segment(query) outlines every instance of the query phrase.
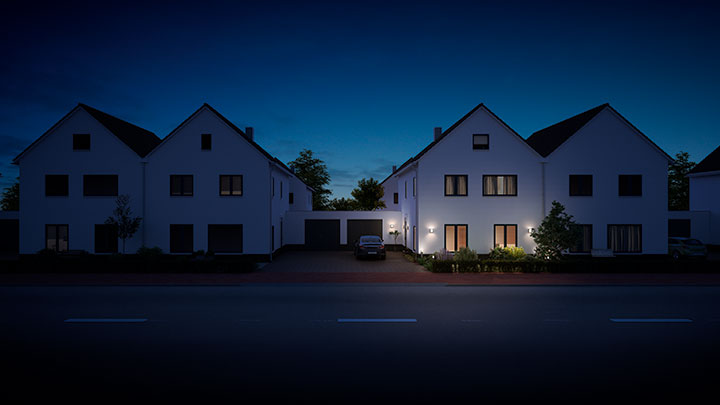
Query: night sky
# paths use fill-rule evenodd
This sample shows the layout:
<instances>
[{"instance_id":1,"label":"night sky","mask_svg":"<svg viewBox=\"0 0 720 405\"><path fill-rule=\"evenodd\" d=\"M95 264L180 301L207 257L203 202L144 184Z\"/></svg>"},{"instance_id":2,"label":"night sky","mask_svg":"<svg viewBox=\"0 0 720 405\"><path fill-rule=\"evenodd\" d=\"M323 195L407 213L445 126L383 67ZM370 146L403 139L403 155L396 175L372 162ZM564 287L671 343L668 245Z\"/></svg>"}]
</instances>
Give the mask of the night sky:
<instances>
[{"instance_id":1,"label":"night sky","mask_svg":"<svg viewBox=\"0 0 720 405\"><path fill-rule=\"evenodd\" d=\"M309 148L328 164L335 197L346 197L361 177L386 178L393 164L398 165L430 143L434 126L448 127L482 101L522 136L607 101L669 154L687 150L697 162L719 145L718 116L720 109L720 11L712 2L574 2L566 3L498 1L486 2L247 2L212 3L203 1L144 4L94 2L46 4L5 0L0 7L0 173L0 187L6 187L18 174L10 160L80 101L164 136L206 101L240 127L254 126L257 143L284 162L294 159L302 148Z\"/></svg>"}]
</instances>

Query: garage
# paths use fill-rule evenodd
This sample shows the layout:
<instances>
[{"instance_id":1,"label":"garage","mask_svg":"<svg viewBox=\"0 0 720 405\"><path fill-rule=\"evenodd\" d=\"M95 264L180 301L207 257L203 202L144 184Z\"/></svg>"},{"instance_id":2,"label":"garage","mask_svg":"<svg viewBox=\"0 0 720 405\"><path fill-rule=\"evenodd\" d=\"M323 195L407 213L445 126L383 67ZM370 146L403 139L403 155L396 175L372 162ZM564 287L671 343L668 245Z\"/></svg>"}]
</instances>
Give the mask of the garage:
<instances>
[{"instance_id":1,"label":"garage","mask_svg":"<svg viewBox=\"0 0 720 405\"><path fill-rule=\"evenodd\" d=\"M383 234L383 223L381 219L347 219L347 245L352 248L356 240L358 240L361 235L375 235L384 239Z\"/></svg>"},{"instance_id":2,"label":"garage","mask_svg":"<svg viewBox=\"0 0 720 405\"><path fill-rule=\"evenodd\" d=\"M19 223L17 219L0 219L0 253L8 253L17 254L19 250Z\"/></svg>"},{"instance_id":3,"label":"garage","mask_svg":"<svg viewBox=\"0 0 720 405\"><path fill-rule=\"evenodd\" d=\"M325 220L311 219L305 219L305 249L310 250L338 250L340 247L340 220L329 219Z\"/></svg>"}]
</instances>

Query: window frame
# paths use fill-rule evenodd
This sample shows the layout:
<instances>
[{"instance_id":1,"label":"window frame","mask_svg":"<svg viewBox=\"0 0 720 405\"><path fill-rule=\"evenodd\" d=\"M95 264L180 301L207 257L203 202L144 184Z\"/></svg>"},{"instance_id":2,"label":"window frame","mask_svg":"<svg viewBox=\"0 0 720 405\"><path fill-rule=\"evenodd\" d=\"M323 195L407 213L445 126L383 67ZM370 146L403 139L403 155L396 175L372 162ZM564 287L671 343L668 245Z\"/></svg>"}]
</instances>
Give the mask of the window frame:
<instances>
[{"instance_id":1,"label":"window frame","mask_svg":"<svg viewBox=\"0 0 720 405\"><path fill-rule=\"evenodd\" d=\"M642 224L608 224L606 229L607 243L607 249L612 249L613 253L628 254L637 254L643 252L643 239ZM611 248L611 235L610 231L611 227L639 227L639 236L640 234L639 243L639 248L637 251L623 250L619 250L617 251Z\"/></svg>"},{"instance_id":2,"label":"window frame","mask_svg":"<svg viewBox=\"0 0 720 405\"><path fill-rule=\"evenodd\" d=\"M194 175L190 174L191 175L185 174L171 174L169 177L170 182L169 195L172 197L192 197L194 194ZM180 194L173 194L173 177L180 177ZM183 181L185 177L190 177L191 181L191 187L190 194L185 194L184 191L184 181Z\"/></svg>"},{"instance_id":3,"label":"window frame","mask_svg":"<svg viewBox=\"0 0 720 405\"><path fill-rule=\"evenodd\" d=\"M65 174L45 174L45 197L65 197L69 196L69 175ZM64 194L48 194L48 181L51 177L54 178L65 178L64 190L65 188Z\"/></svg>"},{"instance_id":4,"label":"window frame","mask_svg":"<svg viewBox=\"0 0 720 405\"><path fill-rule=\"evenodd\" d=\"M573 248L568 249L568 253L581 254L587 254L592 252L593 246L593 224L574 224L582 229L583 240L580 242L584 242L584 234L585 236L584 228L589 228L590 232L589 233L590 237L589 244L590 248L587 250L577 250ZM586 243L581 243L584 245Z\"/></svg>"},{"instance_id":5,"label":"window frame","mask_svg":"<svg viewBox=\"0 0 720 405\"><path fill-rule=\"evenodd\" d=\"M482 182L483 196L492 197L514 197L518 196L518 174L491 174L489 175L483 175ZM497 177L510 177L514 178L514 194L488 194L485 186L487 177L495 177L495 184L497 190Z\"/></svg>"},{"instance_id":6,"label":"window frame","mask_svg":"<svg viewBox=\"0 0 720 405\"><path fill-rule=\"evenodd\" d=\"M212 251L214 253L221 253L236 254L244 252L244 245L245 241L244 232L245 228L243 224L207 224L207 241L208 251ZM230 229L240 230L240 245L239 250L215 250L211 248L211 230L221 230L223 229L227 230Z\"/></svg>"},{"instance_id":7,"label":"window frame","mask_svg":"<svg viewBox=\"0 0 720 405\"><path fill-rule=\"evenodd\" d=\"M399 193L395 192L393 195L393 203L395 204L399 204Z\"/></svg>"},{"instance_id":8,"label":"window frame","mask_svg":"<svg viewBox=\"0 0 720 405\"><path fill-rule=\"evenodd\" d=\"M593 181L594 183L593 175L583 174L569 174L568 180L569 190L569 196L590 197L594 196L593 195ZM583 194L582 191L588 191L581 188L583 187L578 187L574 190L573 187L573 179L586 179L589 177L590 181L589 186L589 194ZM573 191L577 191L574 194Z\"/></svg>"},{"instance_id":9,"label":"window frame","mask_svg":"<svg viewBox=\"0 0 720 405\"><path fill-rule=\"evenodd\" d=\"M458 247L458 227L465 227L465 247L469 247L469 229L468 224L443 224L444 236L444 243L443 247L446 251L451 252L455 252L459 251L460 247ZM455 248L456 249L451 251L447 249L447 242L448 232L447 227L452 226L454 230L453 233Z\"/></svg>"},{"instance_id":10,"label":"window frame","mask_svg":"<svg viewBox=\"0 0 720 405\"><path fill-rule=\"evenodd\" d=\"M618 174L618 197L642 197L643 193L642 186L643 181L642 180L642 174ZM622 193L629 190L623 190L624 183L620 180L624 177L627 178L640 178L639 187L639 194L634 194ZM629 184L632 185L632 183Z\"/></svg>"},{"instance_id":11,"label":"window frame","mask_svg":"<svg viewBox=\"0 0 720 405\"><path fill-rule=\"evenodd\" d=\"M111 224L94 224L94 251L96 254L101 253L99 254L114 253L118 253L118 229L117 225ZM108 249L98 250L98 227L111 227L115 229L115 239L113 244L114 249Z\"/></svg>"},{"instance_id":12,"label":"window frame","mask_svg":"<svg viewBox=\"0 0 720 405\"><path fill-rule=\"evenodd\" d=\"M490 138L489 134L472 134L472 149L475 150L489 150L490 142ZM477 136L478 137L480 137L482 136L486 137L487 141L487 143L483 145L484 144L476 144L475 140Z\"/></svg>"},{"instance_id":13,"label":"window frame","mask_svg":"<svg viewBox=\"0 0 720 405\"><path fill-rule=\"evenodd\" d=\"M50 249L48 246L48 231L49 227L55 227L56 229L55 247L54 252L66 252L70 250L69 224L45 224L45 248ZM57 236L59 233L57 228L63 226L66 228L67 242L67 246L65 250L59 250L59 245Z\"/></svg>"},{"instance_id":14,"label":"window frame","mask_svg":"<svg viewBox=\"0 0 720 405\"><path fill-rule=\"evenodd\" d=\"M83 197L117 197L119 194L119 175L115 174L83 174ZM90 177L98 177L115 178L115 187L114 194L89 194L88 191L87 182Z\"/></svg>"},{"instance_id":15,"label":"window frame","mask_svg":"<svg viewBox=\"0 0 720 405\"><path fill-rule=\"evenodd\" d=\"M91 133L73 133L72 150L75 151L90 151L92 143L91 140ZM87 148L82 148L78 147L82 142L86 140L87 142Z\"/></svg>"},{"instance_id":16,"label":"window frame","mask_svg":"<svg viewBox=\"0 0 720 405\"><path fill-rule=\"evenodd\" d=\"M518 234L518 224L493 224L493 249L497 247L508 248L507 239L508 232L507 227L510 226L515 226L515 247L519 247ZM496 232L497 227L504 227L503 236L504 240L502 246L498 246L497 239L497 230Z\"/></svg>"},{"instance_id":17,"label":"window frame","mask_svg":"<svg viewBox=\"0 0 720 405\"><path fill-rule=\"evenodd\" d=\"M412 196L415 197L416 197L416 177L413 177L412 180Z\"/></svg>"},{"instance_id":18,"label":"window frame","mask_svg":"<svg viewBox=\"0 0 720 405\"><path fill-rule=\"evenodd\" d=\"M453 174L447 175L447 173L444 177L443 188L444 196L448 197L467 197L469 194L469 179L468 181L469 176L466 174ZM465 194L458 194L458 180L461 176L465 178L465 186L466 184ZM447 181L448 177L452 177L453 188L455 192L454 194L447 194Z\"/></svg>"},{"instance_id":19,"label":"window frame","mask_svg":"<svg viewBox=\"0 0 720 405\"><path fill-rule=\"evenodd\" d=\"M220 174L219 177L219 196L224 197L242 197L244 194L244 179L242 174L231 175L229 174ZM230 177L230 185L229 194L223 194L222 183L224 177ZM233 192L236 189L232 186L236 183L232 180L236 177L240 177L240 194L233 194Z\"/></svg>"},{"instance_id":20,"label":"window frame","mask_svg":"<svg viewBox=\"0 0 720 405\"><path fill-rule=\"evenodd\" d=\"M294 194L293 192L289 192L288 194L288 198L289 204L294 204Z\"/></svg>"},{"instance_id":21,"label":"window frame","mask_svg":"<svg viewBox=\"0 0 720 405\"><path fill-rule=\"evenodd\" d=\"M212 149L212 134L210 133L202 133L201 136L201 148L199 148L203 151L211 151Z\"/></svg>"},{"instance_id":22,"label":"window frame","mask_svg":"<svg viewBox=\"0 0 720 405\"><path fill-rule=\"evenodd\" d=\"M168 239L170 253L194 253L194 224L169 224L169 241ZM183 228L186 232L189 228L191 238L190 239L190 250L177 250L177 243L173 244L173 228ZM172 249L175 247L176 249Z\"/></svg>"}]
</instances>

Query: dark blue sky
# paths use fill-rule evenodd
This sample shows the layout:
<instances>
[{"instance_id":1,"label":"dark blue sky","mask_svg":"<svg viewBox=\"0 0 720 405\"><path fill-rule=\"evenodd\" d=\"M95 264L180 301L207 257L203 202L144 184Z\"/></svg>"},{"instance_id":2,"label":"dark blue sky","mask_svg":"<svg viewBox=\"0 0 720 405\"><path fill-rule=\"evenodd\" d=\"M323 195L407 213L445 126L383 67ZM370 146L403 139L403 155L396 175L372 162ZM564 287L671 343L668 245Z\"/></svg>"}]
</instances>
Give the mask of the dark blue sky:
<instances>
[{"instance_id":1,"label":"dark blue sky","mask_svg":"<svg viewBox=\"0 0 720 405\"><path fill-rule=\"evenodd\" d=\"M140 5L120 2L113 6L92 3L32 4L21 10L5 1L0 8L0 104L0 181L3 187L18 174L10 159L81 101L154 132L162 138L206 101L239 126L254 126L257 143L285 162L294 159L302 148L311 149L328 164L335 196L347 196L361 177L385 178L391 169L422 149L431 139L433 126L448 127L481 101L524 137L541 128L607 101L669 154L684 150L697 162L720 144L716 121L720 107L720 11L710 2L498 2L289 2L168 2Z\"/></svg>"}]
</instances>

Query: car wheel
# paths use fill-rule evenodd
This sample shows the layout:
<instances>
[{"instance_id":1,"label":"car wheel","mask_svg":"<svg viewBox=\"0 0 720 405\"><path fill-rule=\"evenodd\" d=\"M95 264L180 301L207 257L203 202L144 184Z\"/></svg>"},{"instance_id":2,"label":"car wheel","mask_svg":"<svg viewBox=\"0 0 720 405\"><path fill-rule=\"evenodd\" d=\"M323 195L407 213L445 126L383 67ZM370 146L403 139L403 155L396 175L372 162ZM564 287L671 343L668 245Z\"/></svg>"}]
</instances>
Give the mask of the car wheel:
<instances>
[{"instance_id":1,"label":"car wheel","mask_svg":"<svg viewBox=\"0 0 720 405\"><path fill-rule=\"evenodd\" d=\"M672 257L674 260L678 260L680 257L680 252L676 250L672 252Z\"/></svg>"}]
</instances>

